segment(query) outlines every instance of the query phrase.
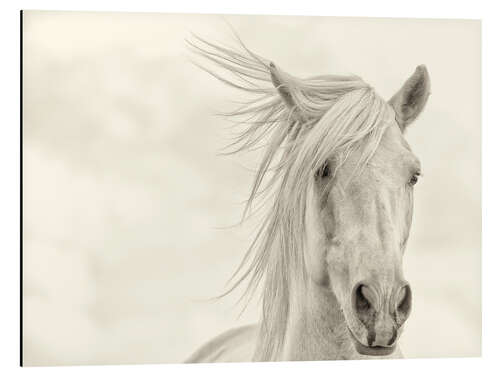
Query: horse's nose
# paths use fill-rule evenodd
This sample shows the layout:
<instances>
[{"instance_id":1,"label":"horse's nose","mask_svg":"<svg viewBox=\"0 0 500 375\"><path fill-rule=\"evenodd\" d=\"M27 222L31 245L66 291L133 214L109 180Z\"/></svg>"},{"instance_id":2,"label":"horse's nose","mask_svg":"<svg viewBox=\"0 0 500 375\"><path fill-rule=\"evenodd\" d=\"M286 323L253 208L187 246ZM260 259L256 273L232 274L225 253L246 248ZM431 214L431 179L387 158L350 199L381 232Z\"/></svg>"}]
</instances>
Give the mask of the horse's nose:
<instances>
[{"instance_id":1,"label":"horse's nose","mask_svg":"<svg viewBox=\"0 0 500 375\"><path fill-rule=\"evenodd\" d=\"M352 303L354 312L359 320L366 325L376 317L379 313L383 313L385 302L381 300L381 296L377 293L377 289L372 286L367 282L360 282L354 288L352 294ZM408 283L404 282L393 288L393 292L390 298L389 305L389 312L395 319L398 325L402 325L406 321L409 316L411 308L411 289Z\"/></svg>"}]
</instances>

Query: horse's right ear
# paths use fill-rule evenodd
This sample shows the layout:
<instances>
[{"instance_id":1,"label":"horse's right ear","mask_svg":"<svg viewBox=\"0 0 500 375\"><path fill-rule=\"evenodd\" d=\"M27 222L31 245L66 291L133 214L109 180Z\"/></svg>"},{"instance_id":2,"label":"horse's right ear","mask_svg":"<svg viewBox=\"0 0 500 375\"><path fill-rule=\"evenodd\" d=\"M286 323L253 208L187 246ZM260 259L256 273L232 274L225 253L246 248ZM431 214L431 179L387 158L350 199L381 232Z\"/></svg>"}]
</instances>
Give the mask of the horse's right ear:
<instances>
[{"instance_id":1,"label":"horse's right ear","mask_svg":"<svg viewBox=\"0 0 500 375\"><path fill-rule=\"evenodd\" d=\"M413 122L422 111L430 94L430 80L428 71L424 65L420 65L416 69L412 76L407 80L399 91L390 99L389 103L394 109L396 116L396 120L402 131L404 131L409 124Z\"/></svg>"},{"instance_id":2,"label":"horse's right ear","mask_svg":"<svg viewBox=\"0 0 500 375\"><path fill-rule=\"evenodd\" d=\"M305 118L296 104L292 94L292 90L294 90L293 83L291 77L287 77L287 74L282 72L277 68L275 64L271 62L269 65L271 80L281 97L286 106L288 107L291 112L293 117L298 121L303 122Z\"/></svg>"}]
</instances>

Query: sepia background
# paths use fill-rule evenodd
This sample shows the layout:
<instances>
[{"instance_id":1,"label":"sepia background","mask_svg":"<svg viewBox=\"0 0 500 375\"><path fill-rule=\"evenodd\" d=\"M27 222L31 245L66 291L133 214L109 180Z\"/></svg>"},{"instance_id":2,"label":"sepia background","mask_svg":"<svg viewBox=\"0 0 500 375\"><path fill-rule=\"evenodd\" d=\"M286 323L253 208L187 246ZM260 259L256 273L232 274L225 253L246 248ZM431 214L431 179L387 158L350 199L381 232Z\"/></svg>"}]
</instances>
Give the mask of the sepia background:
<instances>
[{"instance_id":1,"label":"sepia background","mask_svg":"<svg viewBox=\"0 0 500 375\"><path fill-rule=\"evenodd\" d=\"M209 300L221 292L251 240L256 222L237 226L259 154L224 156L216 155L231 138L230 123L213 114L232 108L241 96L194 66L185 41L194 33L213 41L233 44L232 26L250 48L296 76L352 73L362 77L388 99L421 63L428 65L433 91L424 113L410 129L407 138L423 165L423 176L416 188L414 223L405 259L405 273L413 288L414 306L400 343L406 357L456 357L481 355L481 327L480 262L481 252L480 141L480 25L479 21L310 17L184 15L126 13L28 12L23 17L23 175L24 365L47 365L180 362L206 340L226 329L258 320L259 308L255 301L240 317L241 307L236 304L238 293L218 301Z\"/></svg>"}]
</instances>

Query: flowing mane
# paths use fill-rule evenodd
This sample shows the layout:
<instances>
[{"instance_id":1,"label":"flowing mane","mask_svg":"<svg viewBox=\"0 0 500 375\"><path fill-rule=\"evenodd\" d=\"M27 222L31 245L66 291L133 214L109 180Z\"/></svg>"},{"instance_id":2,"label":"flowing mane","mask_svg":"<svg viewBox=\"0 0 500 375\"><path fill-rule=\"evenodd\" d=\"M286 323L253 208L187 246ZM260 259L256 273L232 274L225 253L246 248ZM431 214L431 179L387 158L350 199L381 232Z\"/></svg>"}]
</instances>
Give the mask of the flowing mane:
<instances>
[{"instance_id":1,"label":"flowing mane","mask_svg":"<svg viewBox=\"0 0 500 375\"><path fill-rule=\"evenodd\" d=\"M197 54L215 64L216 71L199 66L226 84L248 93L253 97L235 111L225 114L237 118L243 129L229 150L233 153L263 147L264 151L242 217L247 217L256 206L257 201L266 202L263 221L255 237L233 277L233 283L227 294L243 282L247 283L244 295L251 296L258 286L262 284L262 312L259 337L254 360L264 361L275 360L282 351L290 309L293 305L301 283L307 283L304 260L306 198L315 174L327 160L335 159L333 176L337 169L356 149L362 154L352 175L360 172L376 151L390 117L394 118L394 110L366 83L357 76L322 75L301 79L279 70L272 62L253 53L240 40L240 49L233 49L211 43L194 36L194 42L188 42ZM273 82L271 75L272 69L276 69L284 80L281 84L291 96L292 108L287 104Z\"/></svg>"}]
</instances>

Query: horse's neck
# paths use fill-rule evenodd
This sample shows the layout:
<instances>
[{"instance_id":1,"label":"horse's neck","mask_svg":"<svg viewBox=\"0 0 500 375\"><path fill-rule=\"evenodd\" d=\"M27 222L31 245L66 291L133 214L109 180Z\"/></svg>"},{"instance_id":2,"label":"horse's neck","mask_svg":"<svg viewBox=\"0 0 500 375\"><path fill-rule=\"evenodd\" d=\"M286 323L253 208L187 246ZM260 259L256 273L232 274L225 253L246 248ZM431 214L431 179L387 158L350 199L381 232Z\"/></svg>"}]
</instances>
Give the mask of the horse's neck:
<instances>
[{"instance_id":1,"label":"horse's neck","mask_svg":"<svg viewBox=\"0 0 500 375\"><path fill-rule=\"evenodd\" d=\"M301 298L295 300L302 301L291 308L283 356L283 360L320 360L351 359L360 358L351 342L344 317L337 300L333 294L328 288L320 286L311 282L309 287L302 294Z\"/></svg>"}]
</instances>

